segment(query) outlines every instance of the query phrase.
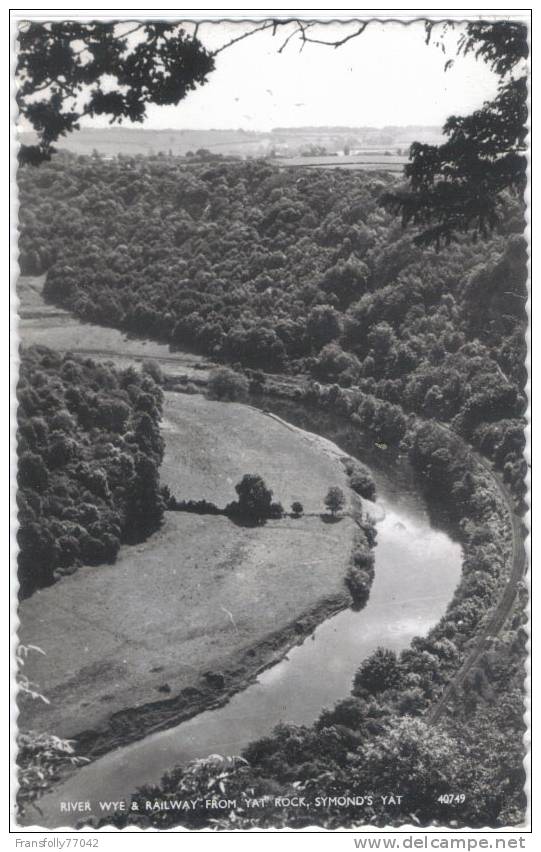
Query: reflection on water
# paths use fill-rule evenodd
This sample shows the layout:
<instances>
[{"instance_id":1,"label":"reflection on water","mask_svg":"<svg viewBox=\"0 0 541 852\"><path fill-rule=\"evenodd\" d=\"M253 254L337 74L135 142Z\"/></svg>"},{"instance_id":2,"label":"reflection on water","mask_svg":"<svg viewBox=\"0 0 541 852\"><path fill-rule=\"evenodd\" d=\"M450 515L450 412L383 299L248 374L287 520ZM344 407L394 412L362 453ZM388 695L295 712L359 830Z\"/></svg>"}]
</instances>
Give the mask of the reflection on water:
<instances>
[{"instance_id":1,"label":"reflection on water","mask_svg":"<svg viewBox=\"0 0 541 852\"><path fill-rule=\"evenodd\" d=\"M390 460L372 467L378 491L378 501L374 510L378 532L375 578L368 603L361 612L347 610L322 623L303 644L293 648L279 664L262 673L256 682L232 698L224 707L205 712L175 727L109 753L81 770L66 783L39 801L49 826L67 825L68 820L58 812L60 800L90 800L98 814L98 800L127 798L138 786L158 781L166 770L195 758L213 754L238 754L250 741L269 734L281 720L303 725L313 723L324 707L330 707L349 694L353 677L362 660L381 645L398 651L408 646L414 636L425 634L442 616L458 582L461 568L461 549L446 533L431 526L425 504L416 492L411 472L404 463ZM325 435L335 440L343 449L367 461L367 450L350 444L357 439L353 431L334 436L331 420L327 418ZM297 420L307 421L307 414L302 411ZM314 425L306 422L305 426L316 432Z\"/></svg>"}]
</instances>

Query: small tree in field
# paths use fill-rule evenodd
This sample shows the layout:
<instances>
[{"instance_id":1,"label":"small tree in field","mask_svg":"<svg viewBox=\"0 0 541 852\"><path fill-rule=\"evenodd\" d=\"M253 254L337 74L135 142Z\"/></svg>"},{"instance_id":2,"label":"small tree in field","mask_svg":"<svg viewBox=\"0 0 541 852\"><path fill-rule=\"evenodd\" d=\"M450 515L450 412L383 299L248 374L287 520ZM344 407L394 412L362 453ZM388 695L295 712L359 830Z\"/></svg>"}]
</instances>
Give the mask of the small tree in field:
<instances>
[{"instance_id":1,"label":"small tree in field","mask_svg":"<svg viewBox=\"0 0 541 852\"><path fill-rule=\"evenodd\" d=\"M345 505L346 500L344 493L340 487L336 486L329 487L329 489L325 498L325 505L334 517Z\"/></svg>"},{"instance_id":2,"label":"small tree in field","mask_svg":"<svg viewBox=\"0 0 541 852\"><path fill-rule=\"evenodd\" d=\"M304 509L303 505L298 501L296 501L291 504L291 509L293 516L298 518L299 517L303 514L304 510Z\"/></svg>"}]
</instances>

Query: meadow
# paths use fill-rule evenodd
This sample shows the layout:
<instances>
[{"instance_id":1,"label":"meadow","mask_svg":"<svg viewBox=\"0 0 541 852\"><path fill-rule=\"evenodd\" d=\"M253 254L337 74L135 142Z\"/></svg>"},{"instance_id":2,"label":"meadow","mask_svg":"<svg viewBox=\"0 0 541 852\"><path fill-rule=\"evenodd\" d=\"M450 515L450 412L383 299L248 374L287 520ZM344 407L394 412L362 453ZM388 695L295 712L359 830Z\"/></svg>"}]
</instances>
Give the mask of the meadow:
<instances>
[{"instance_id":1,"label":"meadow","mask_svg":"<svg viewBox=\"0 0 541 852\"><path fill-rule=\"evenodd\" d=\"M114 565L85 566L48 589L40 589L20 606L20 642L39 646L46 654L30 655L27 672L51 702L21 701L22 724L68 737L81 733L83 718L88 747L103 750L130 738L137 717L137 737L153 728L187 716L245 685L258 671L280 658L288 647L303 638L323 617L348 605L349 598L344 583L355 524L348 516L331 525L320 518L326 489L333 483L347 489L347 481L338 453L326 442L320 447L313 438L249 407L166 393L163 428L166 449L160 478L177 497L206 497L220 504L235 497L234 484L247 472L260 472L287 509L293 499L301 500L310 516L271 521L260 527L238 526L226 518L167 511L162 529L141 544L123 547Z\"/></svg>"},{"instance_id":2,"label":"meadow","mask_svg":"<svg viewBox=\"0 0 541 852\"><path fill-rule=\"evenodd\" d=\"M38 345L49 347L63 352L72 351L87 355L98 360L108 360L123 369L130 366L140 366L144 360L153 360L159 362L171 377L184 376L191 379L200 377L207 360L196 354L181 352L172 352L169 345L124 332L110 327L81 321L67 311L43 299L43 291L46 275L34 276L20 276L17 283L18 313L18 333L23 346Z\"/></svg>"}]
</instances>

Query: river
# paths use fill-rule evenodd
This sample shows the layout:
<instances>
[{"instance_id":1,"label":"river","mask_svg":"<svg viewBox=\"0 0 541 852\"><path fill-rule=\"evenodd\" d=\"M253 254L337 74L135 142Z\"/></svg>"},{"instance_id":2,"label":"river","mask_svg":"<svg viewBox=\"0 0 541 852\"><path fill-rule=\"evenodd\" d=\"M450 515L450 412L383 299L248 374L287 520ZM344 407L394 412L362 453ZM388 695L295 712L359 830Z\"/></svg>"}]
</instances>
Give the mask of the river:
<instances>
[{"instance_id":1,"label":"river","mask_svg":"<svg viewBox=\"0 0 541 852\"><path fill-rule=\"evenodd\" d=\"M277 723L312 724L325 706L329 708L349 694L353 677L361 662L380 645L398 651L407 647L414 636L425 635L444 613L460 577L462 556L460 545L431 523L426 505L416 489L412 471L403 460L389 459L379 450L377 462L372 465L379 497L373 511L378 531L375 578L367 605L361 612L346 610L325 621L302 644L292 648L281 662L261 673L256 682L237 694L224 706L204 712L174 727L112 751L82 769L39 801L46 827L75 824L80 817L60 817L61 801L89 801L94 815L101 815L100 801L126 799L140 785L158 782L165 771L194 759L217 753L223 755L239 754L251 740L270 734ZM341 448L349 452L355 444L358 456L365 459L369 451L343 421L336 420L340 425ZM278 405L278 413L301 425L314 418L314 414L297 406L296 418L291 404ZM334 417L321 417L320 430L327 437L332 438Z\"/></svg>"},{"instance_id":2,"label":"river","mask_svg":"<svg viewBox=\"0 0 541 852\"><path fill-rule=\"evenodd\" d=\"M61 814L60 803L64 801L90 801L93 815L101 816L100 801L125 799L140 785L158 782L164 772L180 764L215 753L223 755L239 754L251 740L270 734L277 723L312 724L325 706L329 708L349 694L353 676L362 661L380 645L398 651L407 647L414 636L425 635L442 616L460 579L462 556L460 545L432 520L407 462L365 442L356 430L343 419L305 408L299 403L264 401L263 405L296 426L319 434L333 441L345 452L371 465L379 496L373 511L378 531L375 578L367 605L362 611L345 610L320 625L303 643L292 648L280 663L259 674L258 680L231 698L226 705L204 712L187 721L110 752L75 773L38 802L43 815L38 822L48 828L78 824L82 816ZM26 343L34 342L28 329L22 336ZM74 319L79 333L85 327ZM170 395L166 394L164 417ZM119 334L111 329L117 343Z\"/></svg>"}]
</instances>

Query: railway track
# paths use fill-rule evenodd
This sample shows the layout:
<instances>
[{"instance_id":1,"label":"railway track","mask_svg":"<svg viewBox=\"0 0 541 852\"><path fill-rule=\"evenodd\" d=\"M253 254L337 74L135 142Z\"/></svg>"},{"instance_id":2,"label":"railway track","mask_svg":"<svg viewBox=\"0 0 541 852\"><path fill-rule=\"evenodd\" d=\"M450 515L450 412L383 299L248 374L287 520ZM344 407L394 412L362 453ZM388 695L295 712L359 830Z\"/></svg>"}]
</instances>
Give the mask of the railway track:
<instances>
[{"instance_id":1,"label":"railway track","mask_svg":"<svg viewBox=\"0 0 541 852\"><path fill-rule=\"evenodd\" d=\"M511 611L517 592L519 583L523 578L527 563L521 521L514 509L509 495L499 476L493 469L490 463L470 448L479 463L491 476L508 510L512 533L512 564L510 574L502 594L499 600L459 670L445 688L442 694L427 715L427 721L431 724L437 724L447 709L452 698L458 694L470 674L478 665L483 654L490 646L492 641L500 632ZM441 429L456 438L455 433L440 424Z\"/></svg>"}]
</instances>

